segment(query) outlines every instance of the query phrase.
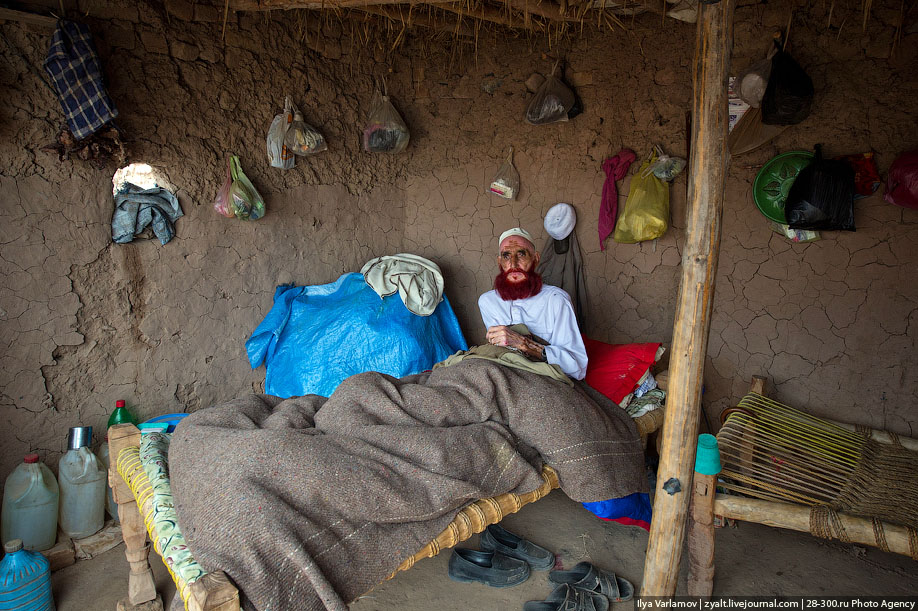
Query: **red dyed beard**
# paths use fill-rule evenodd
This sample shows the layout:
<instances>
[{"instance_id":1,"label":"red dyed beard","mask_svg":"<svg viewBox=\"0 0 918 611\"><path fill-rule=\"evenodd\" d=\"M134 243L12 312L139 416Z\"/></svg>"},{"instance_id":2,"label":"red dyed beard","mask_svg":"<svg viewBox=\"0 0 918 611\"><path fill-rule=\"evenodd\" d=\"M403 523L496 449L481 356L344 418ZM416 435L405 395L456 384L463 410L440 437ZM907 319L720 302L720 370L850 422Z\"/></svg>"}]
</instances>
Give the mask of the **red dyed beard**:
<instances>
[{"instance_id":1,"label":"red dyed beard","mask_svg":"<svg viewBox=\"0 0 918 611\"><path fill-rule=\"evenodd\" d=\"M502 271L495 277L494 288L502 299L507 301L524 299L539 294L543 284L541 275L531 270L527 271L517 269ZM509 282L508 275L513 272L524 273L526 278L519 282Z\"/></svg>"}]
</instances>

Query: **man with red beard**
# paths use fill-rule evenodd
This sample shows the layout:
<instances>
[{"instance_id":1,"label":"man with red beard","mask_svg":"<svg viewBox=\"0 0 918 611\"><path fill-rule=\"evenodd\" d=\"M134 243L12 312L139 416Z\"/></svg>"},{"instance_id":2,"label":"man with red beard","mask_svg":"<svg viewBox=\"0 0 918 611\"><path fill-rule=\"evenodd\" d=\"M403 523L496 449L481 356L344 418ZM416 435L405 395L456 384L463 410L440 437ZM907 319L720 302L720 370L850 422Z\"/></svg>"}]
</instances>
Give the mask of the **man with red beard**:
<instances>
[{"instance_id":1,"label":"man with red beard","mask_svg":"<svg viewBox=\"0 0 918 611\"><path fill-rule=\"evenodd\" d=\"M555 286L543 285L541 276L535 271L540 259L530 234L522 228L514 228L504 232L499 239L498 263L501 270L495 279L495 289L481 295L478 303L487 332L486 337L490 344L514 349L534 360L557 364L570 378L583 379L587 368L587 356L570 297L565 291ZM513 331L508 326L525 323L530 333L529 337Z\"/></svg>"}]
</instances>

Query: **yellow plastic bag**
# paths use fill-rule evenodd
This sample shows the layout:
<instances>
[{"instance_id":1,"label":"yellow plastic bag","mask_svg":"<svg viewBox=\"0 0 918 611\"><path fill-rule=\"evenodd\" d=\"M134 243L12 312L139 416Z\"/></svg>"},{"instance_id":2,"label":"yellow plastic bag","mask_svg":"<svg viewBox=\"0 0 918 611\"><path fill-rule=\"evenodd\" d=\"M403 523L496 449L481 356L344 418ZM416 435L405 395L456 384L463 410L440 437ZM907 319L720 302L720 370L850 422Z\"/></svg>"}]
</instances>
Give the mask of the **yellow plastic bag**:
<instances>
[{"instance_id":1,"label":"yellow plastic bag","mask_svg":"<svg viewBox=\"0 0 918 611\"><path fill-rule=\"evenodd\" d=\"M670 212L670 202L669 185L656 177L650 169L658 157L654 153L643 162L638 172L632 177L628 196L621 214L616 224L613 236L614 241L620 243L635 243L655 239L664 235L668 227Z\"/></svg>"}]
</instances>

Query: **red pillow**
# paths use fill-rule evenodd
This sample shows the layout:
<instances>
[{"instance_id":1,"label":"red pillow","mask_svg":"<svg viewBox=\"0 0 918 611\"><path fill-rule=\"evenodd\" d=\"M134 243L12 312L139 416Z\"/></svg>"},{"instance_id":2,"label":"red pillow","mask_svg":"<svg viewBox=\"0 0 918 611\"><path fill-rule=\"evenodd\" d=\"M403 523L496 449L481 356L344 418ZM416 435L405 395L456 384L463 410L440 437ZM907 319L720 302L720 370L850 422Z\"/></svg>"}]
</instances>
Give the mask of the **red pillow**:
<instances>
[{"instance_id":1,"label":"red pillow","mask_svg":"<svg viewBox=\"0 0 918 611\"><path fill-rule=\"evenodd\" d=\"M654 363L660 343L626 344L609 344L583 337L588 359L588 363L585 381L590 386L615 402L620 403L622 399L634 390L641 377Z\"/></svg>"}]
</instances>

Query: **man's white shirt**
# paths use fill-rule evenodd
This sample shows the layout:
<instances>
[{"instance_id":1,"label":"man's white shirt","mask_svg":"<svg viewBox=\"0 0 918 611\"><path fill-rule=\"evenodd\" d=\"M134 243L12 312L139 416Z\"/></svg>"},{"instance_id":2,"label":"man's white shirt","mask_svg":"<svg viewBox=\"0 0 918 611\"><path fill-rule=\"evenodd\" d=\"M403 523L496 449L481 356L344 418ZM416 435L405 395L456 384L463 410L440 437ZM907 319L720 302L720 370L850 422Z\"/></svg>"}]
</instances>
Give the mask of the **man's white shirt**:
<instances>
[{"instance_id":1,"label":"man's white shirt","mask_svg":"<svg viewBox=\"0 0 918 611\"><path fill-rule=\"evenodd\" d=\"M545 347L545 355L548 363L557 364L570 377L576 379L584 379L587 368L587 356L570 297L565 291L555 286L544 285L537 295L525 299L504 301L494 289L481 295L478 302L485 328L500 325L525 324L531 333L547 341L550 345Z\"/></svg>"}]
</instances>

